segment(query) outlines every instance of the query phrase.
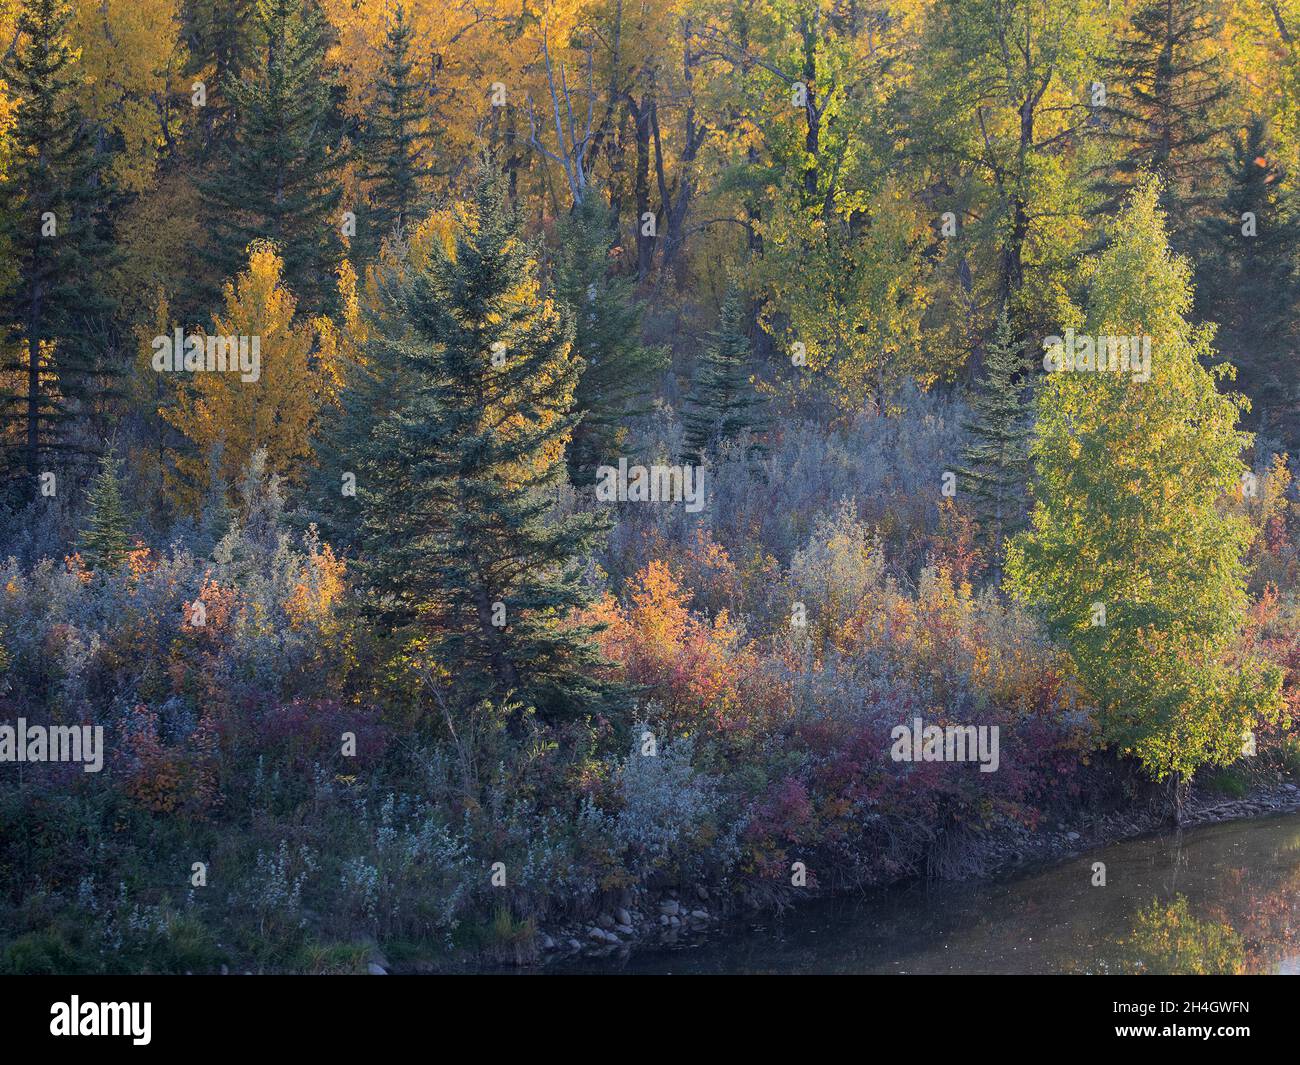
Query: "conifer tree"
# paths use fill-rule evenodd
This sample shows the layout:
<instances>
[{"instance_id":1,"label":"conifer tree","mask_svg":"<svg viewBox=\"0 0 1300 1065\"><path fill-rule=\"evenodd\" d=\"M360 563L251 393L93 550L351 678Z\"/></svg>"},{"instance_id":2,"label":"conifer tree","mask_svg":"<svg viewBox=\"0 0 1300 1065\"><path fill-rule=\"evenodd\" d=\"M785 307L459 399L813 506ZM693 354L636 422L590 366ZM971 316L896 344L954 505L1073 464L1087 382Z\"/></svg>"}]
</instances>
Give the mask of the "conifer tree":
<instances>
[{"instance_id":1,"label":"conifer tree","mask_svg":"<svg viewBox=\"0 0 1300 1065\"><path fill-rule=\"evenodd\" d=\"M182 33L188 58L185 87L192 93L200 92L201 106L195 108L193 152L200 161L208 161L218 152L227 150L233 141L235 133L235 111L231 90L246 62L252 21L250 0L184 0L181 13Z\"/></svg>"},{"instance_id":2,"label":"conifer tree","mask_svg":"<svg viewBox=\"0 0 1300 1065\"><path fill-rule=\"evenodd\" d=\"M120 460L110 451L102 457L99 470L87 495L87 524L81 535L79 551L91 570L114 569L127 560L131 547L127 516L120 477Z\"/></svg>"},{"instance_id":3,"label":"conifer tree","mask_svg":"<svg viewBox=\"0 0 1300 1065\"><path fill-rule=\"evenodd\" d=\"M731 288L724 299L717 328L710 338L698 362L692 391L688 397L683 417L684 433L684 461L696 463L722 443L736 438L745 432L756 433L763 431L765 424L762 412L763 400L755 391L749 379L750 342L744 330L745 317L739 293ZM762 444L751 443L751 454L762 453Z\"/></svg>"},{"instance_id":4,"label":"conifer tree","mask_svg":"<svg viewBox=\"0 0 1300 1065\"><path fill-rule=\"evenodd\" d=\"M399 300L412 335L392 342L410 382L404 405L377 427L357 475L362 571L371 594L371 611L380 628L429 651L448 674L449 689L467 705L512 694L546 716L561 716L599 709L610 693L594 675L599 660L587 627L569 623L571 612L589 601L576 564L593 546L601 524L593 515L557 516L554 511L581 364L560 313L542 294L514 214L504 206L500 190L485 173L480 177L468 223L460 228L451 251L441 248L406 281Z\"/></svg>"},{"instance_id":5,"label":"conifer tree","mask_svg":"<svg viewBox=\"0 0 1300 1065\"><path fill-rule=\"evenodd\" d=\"M98 355L112 309L98 282L115 259L107 241L106 192L91 149L89 130L78 105L69 30L72 13L65 0L27 0L18 15L16 40L5 58L4 76L17 103L8 170L0 190L10 283L1 304L10 337L10 357L1 367L17 387L0 395L4 421L21 427L17 455L9 455L4 474L16 499L34 497L42 465L55 455L65 456L78 450L71 430L73 416L111 372Z\"/></svg>"},{"instance_id":6,"label":"conifer tree","mask_svg":"<svg viewBox=\"0 0 1300 1065\"><path fill-rule=\"evenodd\" d=\"M1300 446L1300 358L1297 354L1296 306L1300 301L1300 275L1296 270L1295 251L1300 245L1300 217L1285 195L1286 177L1277 164L1264 119L1256 117L1234 138L1232 158L1225 163L1228 186L1220 211L1203 223L1199 250L1197 306L1203 318L1218 323L1216 338L1220 350L1238 369L1238 387L1252 400L1252 422L1278 435L1290 448Z\"/></svg>"},{"instance_id":7,"label":"conifer tree","mask_svg":"<svg viewBox=\"0 0 1300 1065\"><path fill-rule=\"evenodd\" d=\"M963 491L973 497L975 514L982 531L996 583L1004 538L1019 527L1027 494L1029 437L1032 429L1028 410L1022 399L1028 367L1023 348L1014 336L1004 307L985 352L984 375L976 385L970 399L971 416L964 427L970 437L959 474Z\"/></svg>"},{"instance_id":8,"label":"conifer tree","mask_svg":"<svg viewBox=\"0 0 1300 1065\"><path fill-rule=\"evenodd\" d=\"M610 253L616 234L611 213L597 194L586 196L564 223L555 265L554 282L557 295L573 316L576 352L584 362L576 393L575 410L580 418L574 430L569 452L569 476L575 486L594 483L596 468L609 461L629 420L649 410L648 396L656 377L668 363L665 349L645 345L642 340L643 308L634 295L634 278L610 271Z\"/></svg>"},{"instance_id":9,"label":"conifer tree","mask_svg":"<svg viewBox=\"0 0 1300 1065\"><path fill-rule=\"evenodd\" d=\"M1280 673L1250 660L1230 659L1247 607L1244 555L1255 533L1247 518L1223 509L1221 500L1238 489L1247 468L1240 456L1251 437L1235 429L1241 398L1220 391L1210 368L1212 327L1191 325L1190 267L1170 253L1153 182L1139 187L1111 228L1109 247L1091 263L1086 331L1091 337L1149 336L1151 375L1082 369L1048 374L1036 398L1037 428L1031 451L1037 471L1032 527L1011 540L1005 569L1013 593L1040 609L1052 634L1066 645L1083 688L1098 710L1101 739L1137 756L1156 779L1186 779L1199 765L1229 763L1240 756L1245 730L1275 717L1280 707Z\"/></svg>"},{"instance_id":10,"label":"conifer tree","mask_svg":"<svg viewBox=\"0 0 1300 1065\"><path fill-rule=\"evenodd\" d=\"M363 255L372 256L384 239L396 231L405 231L414 214L425 203L428 171L426 156L426 134L422 127L426 109L414 71L415 60L411 53L413 28L407 20L404 6L399 4L386 31L382 74L378 86L378 112L369 133L371 160L368 175L371 181L368 212L365 221L368 239L363 242Z\"/></svg>"},{"instance_id":11,"label":"conifer tree","mask_svg":"<svg viewBox=\"0 0 1300 1065\"><path fill-rule=\"evenodd\" d=\"M325 62L328 25L313 0L257 0L250 61L231 91L238 127L224 170L201 184L209 230L208 254L220 282L232 279L243 266L250 243L262 238L275 244L284 262L286 283L308 315L318 314L332 299L335 270L341 257L342 210L337 172L342 160L331 119L331 97Z\"/></svg>"},{"instance_id":12,"label":"conifer tree","mask_svg":"<svg viewBox=\"0 0 1300 1065\"><path fill-rule=\"evenodd\" d=\"M1104 136L1115 143L1120 153L1098 185L1105 198L1099 210L1113 213L1145 172L1160 181L1161 204L1170 224L1176 249L1185 250L1195 222L1211 201L1208 185L1219 169L1221 126L1215 122L1215 109L1229 96L1219 56L1221 17L1209 0L1143 0L1116 46L1107 83Z\"/></svg>"}]
</instances>

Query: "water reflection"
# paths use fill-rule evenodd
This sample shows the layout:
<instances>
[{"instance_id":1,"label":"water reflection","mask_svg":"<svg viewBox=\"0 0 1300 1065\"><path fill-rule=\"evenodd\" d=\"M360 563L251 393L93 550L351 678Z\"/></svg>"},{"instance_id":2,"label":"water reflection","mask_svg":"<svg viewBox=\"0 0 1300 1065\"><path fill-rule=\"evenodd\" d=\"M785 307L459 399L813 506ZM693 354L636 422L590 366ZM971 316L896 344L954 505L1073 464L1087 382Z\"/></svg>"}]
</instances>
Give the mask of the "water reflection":
<instances>
[{"instance_id":1,"label":"water reflection","mask_svg":"<svg viewBox=\"0 0 1300 1065\"><path fill-rule=\"evenodd\" d=\"M832 902L805 907L779 923L774 921L703 947L575 966L583 970L657 972L1071 973L1300 973L1300 814L1283 817L1219 825L1101 848L1052 868L1006 881L896 890L864 902ZM1093 863L1106 863L1106 886L1093 886Z\"/></svg>"}]
</instances>

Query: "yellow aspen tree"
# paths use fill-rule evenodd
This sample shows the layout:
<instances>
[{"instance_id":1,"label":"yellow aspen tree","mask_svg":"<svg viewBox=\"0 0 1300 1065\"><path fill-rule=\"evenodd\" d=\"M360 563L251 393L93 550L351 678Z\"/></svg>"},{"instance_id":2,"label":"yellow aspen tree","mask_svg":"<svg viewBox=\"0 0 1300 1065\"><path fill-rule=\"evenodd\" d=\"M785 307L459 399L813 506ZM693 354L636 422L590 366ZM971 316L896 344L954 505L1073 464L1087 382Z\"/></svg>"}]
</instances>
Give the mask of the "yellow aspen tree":
<instances>
[{"instance_id":1,"label":"yellow aspen tree","mask_svg":"<svg viewBox=\"0 0 1300 1065\"><path fill-rule=\"evenodd\" d=\"M192 452L179 458L168 482L182 508L194 512L204 487L214 473L225 483L233 483L258 449L266 450L268 468L291 481L299 479L311 454L310 434L336 372L328 351L322 352L315 343L317 323L295 320L296 300L282 284L283 261L273 246L259 241L250 246L248 268L224 288L225 312L215 317L213 335L203 337L207 354L220 342L251 356L245 363L226 370L206 368L187 373L173 407L160 410L161 416L189 440ZM216 454L220 454L218 471L208 469Z\"/></svg>"}]
</instances>

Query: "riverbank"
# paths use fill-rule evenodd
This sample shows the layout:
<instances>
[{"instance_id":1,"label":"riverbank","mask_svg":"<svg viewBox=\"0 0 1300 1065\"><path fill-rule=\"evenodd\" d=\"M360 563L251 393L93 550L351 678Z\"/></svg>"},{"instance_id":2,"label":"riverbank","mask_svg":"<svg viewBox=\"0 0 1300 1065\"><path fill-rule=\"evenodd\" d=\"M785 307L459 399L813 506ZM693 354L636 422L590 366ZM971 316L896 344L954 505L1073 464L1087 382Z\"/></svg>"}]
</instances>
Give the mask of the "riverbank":
<instances>
[{"instance_id":1,"label":"riverbank","mask_svg":"<svg viewBox=\"0 0 1300 1065\"><path fill-rule=\"evenodd\" d=\"M564 964L580 959L611 959L641 951L696 946L761 914L764 908L736 903L734 897L716 887L702 884L661 889L628 888L613 906L590 921L569 921L544 928L538 935L536 965ZM989 879L1067 860L1092 850L1174 827L1169 809L1148 803L1144 806L1096 815L1089 811L1072 820L1055 819L1034 829L1008 822L979 835L964 833L959 840L939 844L952 868L944 879L971 880ZM1300 811L1300 784L1282 780L1229 799L1213 787L1194 787L1185 800L1181 829ZM777 909L828 897L828 893L793 888Z\"/></svg>"}]
</instances>

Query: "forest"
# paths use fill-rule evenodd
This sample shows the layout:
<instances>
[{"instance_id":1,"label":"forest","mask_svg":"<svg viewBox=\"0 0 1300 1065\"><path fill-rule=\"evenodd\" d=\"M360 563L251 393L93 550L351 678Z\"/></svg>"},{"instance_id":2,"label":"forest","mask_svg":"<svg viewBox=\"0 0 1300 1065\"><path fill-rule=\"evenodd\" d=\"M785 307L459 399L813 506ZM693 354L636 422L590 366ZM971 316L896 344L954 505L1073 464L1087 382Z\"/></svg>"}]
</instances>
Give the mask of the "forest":
<instances>
[{"instance_id":1,"label":"forest","mask_svg":"<svg viewBox=\"0 0 1300 1065\"><path fill-rule=\"evenodd\" d=\"M1085 812L1155 809L1172 824L1202 795L1251 795L1300 779L1300 502L1290 468L1300 428L1300 0L0 0L0 973L367 972L513 965L705 934L731 917L910 879L976 876L993 848Z\"/></svg>"}]
</instances>

